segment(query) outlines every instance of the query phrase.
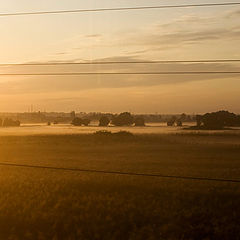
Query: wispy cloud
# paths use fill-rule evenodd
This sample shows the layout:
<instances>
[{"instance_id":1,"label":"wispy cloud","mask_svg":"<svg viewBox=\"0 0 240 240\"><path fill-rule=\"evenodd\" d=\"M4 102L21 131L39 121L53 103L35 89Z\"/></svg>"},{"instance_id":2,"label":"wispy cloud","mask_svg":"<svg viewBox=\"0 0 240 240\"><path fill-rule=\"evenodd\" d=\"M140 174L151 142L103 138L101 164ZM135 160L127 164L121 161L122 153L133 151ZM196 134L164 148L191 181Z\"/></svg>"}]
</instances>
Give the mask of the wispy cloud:
<instances>
[{"instance_id":1,"label":"wispy cloud","mask_svg":"<svg viewBox=\"0 0 240 240\"><path fill-rule=\"evenodd\" d=\"M68 52L70 57L74 55L91 56L91 59L110 56L125 54L142 56L146 57L148 53L152 54L153 51L157 55L181 48L187 48L206 43L215 45L211 46L214 48L216 44L215 43L221 44L229 42L229 48L233 47L230 43L230 41L240 41L240 29L239 18L240 10L236 10L229 12L225 12L218 15L210 15L200 16L196 14L184 15L173 20L167 23L154 23L151 25L134 30L115 31L114 33L102 34L80 35L66 41L66 44L69 45Z\"/></svg>"},{"instance_id":2,"label":"wispy cloud","mask_svg":"<svg viewBox=\"0 0 240 240\"><path fill-rule=\"evenodd\" d=\"M181 84L189 82L204 81L216 79L237 78L239 77L237 75L229 76L218 74L211 75L149 75L145 76L139 75L114 75L74 76L59 76L29 77L13 79L0 83L0 94L3 95L10 94L33 93L46 93L55 92L55 93L64 91L73 92L85 90L109 88L113 89L138 87L140 90L146 87L155 86L172 85ZM45 66L20 67L16 67L12 68L12 72L27 72L31 73L38 72L97 72L149 72L194 71L238 71L239 67L235 64L213 63L191 63L185 64L175 63L173 64L121 64L99 65L94 66L90 65L78 66L74 65L62 66L49 66L46 68ZM116 56L115 57L98 59L95 61L129 61L143 61L146 59L140 59L135 56L128 57Z\"/></svg>"},{"instance_id":3,"label":"wispy cloud","mask_svg":"<svg viewBox=\"0 0 240 240\"><path fill-rule=\"evenodd\" d=\"M86 38L99 38L103 35L101 34L92 34L88 35L85 35Z\"/></svg>"}]
</instances>

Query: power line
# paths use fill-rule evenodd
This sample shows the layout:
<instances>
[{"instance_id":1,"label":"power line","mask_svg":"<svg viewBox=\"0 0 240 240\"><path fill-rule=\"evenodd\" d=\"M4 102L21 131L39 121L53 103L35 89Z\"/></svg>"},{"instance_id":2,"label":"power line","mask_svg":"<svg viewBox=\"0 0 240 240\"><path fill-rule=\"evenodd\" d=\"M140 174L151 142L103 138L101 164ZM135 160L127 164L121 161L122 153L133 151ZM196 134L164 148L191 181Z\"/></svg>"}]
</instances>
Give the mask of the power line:
<instances>
[{"instance_id":1,"label":"power line","mask_svg":"<svg viewBox=\"0 0 240 240\"><path fill-rule=\"evenodd\" d=\"M55 62L29 63L0 63L0 66L48 66L67 65L99 65L118 64L165 64L184 63L219 63L236 62L240 62L240 59L216 59L214 60L166 60L146 61L106 61L86 62Z\"/></svg>"},{"instance_id":2,"label":"power line","mask_svg":"<svg viewBox=\"0 0 240 240\"><path fill-rule=\"evenodd\" d=\"M91 12L98 12L121 11L138 10L142 10L161 9L180 8L184 8L203 7L208 7L227 6L233 6L240 5L240 2L231 2L229 3L217 3L197 4L193 4L173 5L151 6L130 7L126 7L108 8L84 9L68 10L43 11L29 12L25 12L5 13L0 13L0 17L15 16L34 15L56 14L78 13Z\"/></svg>"},{"instance_id":3,"label":"power line","mask_svg":"<svg viewBox=\"0 0 240 240\"><path fill-rule=\"evenodd\" d=\"M90 75L194 75L221 74L225 74L223 75L230 74L240 74L240 71L193 71L187 72L189 71L185 71L171 72L167 71L165 72L78 72L58 73L60 72L52 73L0 73L0 76L71 76Z\"/></svg>"},{"instance_id":4,"label":"power line","mask_svg":"<svg viewBox=\"0 0 240 240\"><path fill-rule=\"evenodd\" d=\"M123 175L132 176L153 177L161 178L178 179L188 180L205 181L226 182L236 183L240 183L240 180L236 179L215 178L197 177L184 176L170 175L155 174L145 173L128 172L114 171L99 170L93 169L82 169L76 168L56 167L47 166L33 165L24 164L6 163L0 162L0 166L18 167L25 168L45 169L54 170L68 171L75 172L97 173L102 174L106 174Z\"/></svg>"}]
</instances>

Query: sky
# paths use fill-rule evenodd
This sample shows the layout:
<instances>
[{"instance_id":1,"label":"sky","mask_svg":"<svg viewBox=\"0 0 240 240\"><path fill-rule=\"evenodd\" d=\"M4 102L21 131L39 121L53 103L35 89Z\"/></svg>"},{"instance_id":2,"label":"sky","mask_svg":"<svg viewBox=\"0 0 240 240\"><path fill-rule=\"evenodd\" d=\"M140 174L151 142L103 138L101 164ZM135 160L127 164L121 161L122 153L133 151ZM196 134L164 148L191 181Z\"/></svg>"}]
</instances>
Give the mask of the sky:
<instances>
[{"instance_id":1,"label":"sky","mask_svg":"<svg viewBox=\"0 0 240 240\"><path fill-rule=\"evenodd\" d=\"M240 59L240 7L227 7L147 10L119 12L85 13L50 15L0 17L1 42L0 47L0 63L59 62L102 61L187 60L214 59ZM111 76L96 75L92 76L0 76L0 112L26 112L32 104L35 111L60 111L113 112L130 111L134 113L201 113L225 109L233 112L240 113L240 79L240 75L169 75L165 76L117 75ZM91 66L0 66L0 73L86 72L189 71L239 71L240 64L234 63L207 63L183 64L138 64ZM158 0L114 0L89 1L79 0L43 0L39 1L25 0L0 0L0 13L82 9L145 6L208 3L210 1L188 0ZM236 0L212 0L213 3L228 2L239 2Z\"/></svg>"}]
</instances>

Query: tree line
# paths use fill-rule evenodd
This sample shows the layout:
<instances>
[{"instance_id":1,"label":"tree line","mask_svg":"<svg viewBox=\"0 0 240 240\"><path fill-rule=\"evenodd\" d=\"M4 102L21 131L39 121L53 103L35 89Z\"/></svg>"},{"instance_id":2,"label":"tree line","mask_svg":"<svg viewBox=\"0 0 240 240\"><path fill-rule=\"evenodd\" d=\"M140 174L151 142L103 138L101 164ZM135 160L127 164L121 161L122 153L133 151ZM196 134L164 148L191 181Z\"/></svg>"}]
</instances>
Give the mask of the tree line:
<instances>
[{"instance_id":1,"label":"tree line","mask_svg":"<svg viewBox=\"0 0 240 240\"><path fill-rule=\"evenodd\" d=\"M202 129L222 129L225 127L233 127L240 126L240 116L230 112L226 111L219 111L217 112L207 113L203 115L196 115L195 119L196 121L196 126L193 128ZM144 117L138 116L134 116L128 112L123 112L123 113L112 115L111 117L107 116L101 116L99 120L99 126L105 127L110 125L117 126L145 126L145 121ZM179 116L172 116L167 122L167 126L182 126L184 122L188 120L188 116L186 114L182 114ZM73 119L72 121L72 125L77 126L87 126L90 124L91 120L87 118L80 118L75 116L75 114L72 114Z\"/></svg>"},{"instance_id":2,"label":"tree line","mask_svg":"<svg viewBox=\"0 0 240 240\"><path fill-rule=\"evenodd\" d=\"M207 113L203 115L195 115L196 125L194 128L199 129L222 129L225 127L240 127L240 116L230 112L226 111L219 111L217 112ZM145 126L145 118L142 116L134 116L128 112L122 112L124 113L108 115L103 115L98 119L99 123L98 125L105 127L110 125L117 126ZM182 123L188 120L188 116L185 114L177 116L172 116L167 122L167 126L182 126ZM72 121L71 124L75 126L88 126L92 120L88 118L84 118L76 117L75 112L71 112L71 117ZM0 119L0 127L19 127L22 123L18 120L14 120L10 118Z\"/></svg>"},{"instance_id":3,"label":"tree line","mask_svg":"<svg viewBox=\"0 0 240 240\"><path fill-rule=\"evenodd\" d=\"M12 118L7 118L3 119L0 119L0 127L19 127L21 125L20 121L11 119Z\"/></svg>"},{"instance_id":4,"label":"tree line","mask_svg":"<svg viewBox=\"0 0 240 240\"><path fill-rule=\"evenodd\" d=\"M132 114L128 112L124 112L119 114L114 115L110 118L107 116L101 116L99 120L99 126L109 126L109 124L116 126L133 126L131 125L138 126L145 126L145 121L143 117L136 117L132 116ZM72 115L73 116L72 125L77 126L87 126L90 124L91 120L86 118L83 119L78 117L75 117Z\"/></svg>"}]
</instances>

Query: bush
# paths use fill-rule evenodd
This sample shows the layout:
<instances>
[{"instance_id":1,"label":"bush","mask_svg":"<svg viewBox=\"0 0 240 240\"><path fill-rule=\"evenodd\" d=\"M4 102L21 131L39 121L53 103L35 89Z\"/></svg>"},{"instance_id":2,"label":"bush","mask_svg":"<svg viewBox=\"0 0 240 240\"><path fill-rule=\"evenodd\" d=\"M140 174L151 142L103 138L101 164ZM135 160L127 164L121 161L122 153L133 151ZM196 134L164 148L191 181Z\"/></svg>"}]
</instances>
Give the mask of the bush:
<instances>
[{"instance_id":1,"label":"bush","mask_svg":"<svg viewBox=\"0 0 240 240\"><path fill-rule=\"evenodd\" d=\"M171 119L170 118L167 122L167 126L174 126L177 119L177 117L176 116L172 116Z\"/></svg>"},{"instance_id":2,"label":"bush","mask_svg":"<svg viewBox=\"0 0 240 240\"><path fill-rule=\"evenodd\" d=\"M180 127L183 125L181 120L178 119L176 122L177 126Z\"/></svg>"},{"instance_id":3,"label":"bush","mask_svg":"<svg viewBox=\"0 0 240 240\"><path fill-rule=\"evenodd\" d=\"M118 115L114 116L113 115L112 123L113 125L118 126L129 126L133 124L134 122L133 115L132 117L131 113L127 112L125 112Z\"/></svg>"},{"instance_id":4,"label":"bush","mask_svg":"<svg viewBox=\"0 0 240 240\"><path fill-rule=\"evenodd\" d=\"M108 126L110 122L109 118L105 116L102 116L99 121L99 126Z\"/></svg>"},{"instance_id":5,"label":"bush","mask_svg":"<svg viewBox=\"0 0 240 240\"><path fill-rule=\"evenodd\" d=\"M112 135L112 132L111 131L107 131L103 130L104 131L98 131L94 133L94 135L101 136L108 136Z\"/></svg>"},{"instance_id":6,"label":"bush","mask_svg":"<svg viewBox=\"0 0 240 240\"><path fill-rule=\"evenodd\" d=\"M84 126L88 126L90 124L91 120L89 119L84 119L83 118L82 123Z\"/></svg>"},{"instance_id":7,"label":"bush","mask_svg":"<svg viewBox=\"0 0 240 240\"><path fill-rule=\"evenodd\" d=\"M130 132L126 131L121 131L114 133L110 132L112 131L108 131L102 130L104 131L96 131L94 134L94 135L99 136L112 136L127 137L132 136L134 135Z\"/></svg>"},{"instance_id":8,"label":"bush","mask_svg":"<svg viewBox=\"0 0 240 240\"><path fill-rule=\"evenodd\" d=\"M170 120L167 122L167 126L174 126L175 120Z\"/></svg>"},{"instance_id":9,"label":"bush","mask_svg":"<svg viewBox=\"0 0 240 240\"><path fill-rule=\"evenodd\" d=\"M134 135L130 132L126 131L120 131L113 134L116 136L127 137L132 136Z\"/></svg>"},{"instance_id":10,"label":"bush","mask_svg":"<svg viewBox=\"0 0 240 240\"><path fill-rule=\"evenodd\" d=\"M1 125L1 126L6 127L19 127L21 125L20 121L16 120L17 121L7 118L2 121L1 119L2 124Z\"/></svg>"},{"instance_id":11,"label":"bush","mask_svg":"<svg viewBox=\"0 0 240 240\"><path fill-rule=\"evenodd\" d=\"M72 123L71 124L75 126L81 126L83 123L81 118L75 117L72 121Z\"/></svg>"},{"instance_id":12,"label":"bush","mask_svg":"<svg viewBox=\"0 0 240 240\"><path fill-rule=\"evenodd\" d=\"M145 121L143 117L138 117L134 120L135 126L145 126Z\"/></svg>"}]
</instances>

